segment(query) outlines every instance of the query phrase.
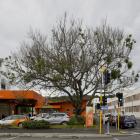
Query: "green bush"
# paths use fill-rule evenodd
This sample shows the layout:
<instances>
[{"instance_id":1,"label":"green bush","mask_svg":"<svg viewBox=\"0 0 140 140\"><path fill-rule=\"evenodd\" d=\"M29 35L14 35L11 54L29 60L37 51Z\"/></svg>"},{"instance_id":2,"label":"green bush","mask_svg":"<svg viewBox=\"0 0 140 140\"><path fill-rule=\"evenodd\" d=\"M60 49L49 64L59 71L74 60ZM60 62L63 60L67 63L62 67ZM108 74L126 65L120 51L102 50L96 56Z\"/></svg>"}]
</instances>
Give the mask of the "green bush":
<instances>
[{"instance_id":1,"label":"green bush","mask_svg":"<svg viewBox=\"0 0 140 140\"><path fill-rule=\"evenodd\" d=\"M49 128L49 122L42 120L40 121L29 121L23 122L23 128L34 129L40 129Z\"/></svg>"},{"instance_id":2,"label":"green bush","mask_svg":"<svg viewBox=\"0 0 140 140\"><path fill-rule=\"evenodd\" d=\"M73 116L69 121L67 124L70 125L84 125L85 123L85 121L83 117L81 116Z\"/></svg>"}]
</instances>

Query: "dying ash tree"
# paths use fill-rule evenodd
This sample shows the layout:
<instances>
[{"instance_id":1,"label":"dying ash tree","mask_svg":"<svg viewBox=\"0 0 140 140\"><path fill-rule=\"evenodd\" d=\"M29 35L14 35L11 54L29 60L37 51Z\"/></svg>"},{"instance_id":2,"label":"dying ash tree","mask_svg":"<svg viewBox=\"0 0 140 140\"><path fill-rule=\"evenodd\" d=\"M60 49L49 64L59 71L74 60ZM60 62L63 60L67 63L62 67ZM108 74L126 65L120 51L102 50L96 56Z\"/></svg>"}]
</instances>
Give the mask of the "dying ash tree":
<instances>
[{"instance_id":1,"label":"dying ash tree","mask_svg":"<svg viewBox=\"0 0 140 140\"><path fill-rule=\"evenodd\" d=\"M132 71L132 67L133 63L129 57L135 43L136 43L132 36L133 35L125 35L122 31L117 28L113 28L105 23L98 27L94 29L83 26L79 20L70 20L65 17L58 22L57 26L52 29L51 37L47 38L46 36L39 32L30 31L29 37L30 41L22 43L20 51L5 59L5 64L7 71L2 73L8 78L17 85L21 85L26 84L27 87L34 87L36 86L45 89L55 90L61 94L63 93L68 96L69 99L72 103L76 111L75 114L77 115L81 114L83 110L82 106L82 102L83 98L87 95L91 95L90 103L93 98L100 89L103 75L104 74L100 71L104 68L111 73L111 82L104 86L104 88L111 96L117 90L121 87L126 87L131 85L138 80L138 75Z\"/></svg>"}]
</instances>

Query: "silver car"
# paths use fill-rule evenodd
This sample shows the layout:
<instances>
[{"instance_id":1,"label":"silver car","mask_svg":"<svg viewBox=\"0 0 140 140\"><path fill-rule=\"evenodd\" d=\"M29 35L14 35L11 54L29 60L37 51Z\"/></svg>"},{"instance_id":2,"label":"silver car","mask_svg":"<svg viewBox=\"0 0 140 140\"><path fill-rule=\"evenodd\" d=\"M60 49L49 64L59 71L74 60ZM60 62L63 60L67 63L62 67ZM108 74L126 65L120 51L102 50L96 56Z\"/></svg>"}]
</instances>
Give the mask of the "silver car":
<instances>
[{"instance_id":1,"label":"silver car","mask_svg":"<svg viewBox=\"0 0 140 140\"><path fill-rule=\"evenodd\" d=\"M47 117L44 118L44 120L49 122L51 124L61 124L66 125L70 118L69 117L66 113L53 113Z\"/></svg>"},{"instance_id":2,"label":"silver car","mask_svg":"<svg viewBox=\"0 0 140 140\"><path fill-rule=\"evenodd\" d=\"M29 118L32 120L44 120L44 118L49 116L49 113L41 113L37 115Z\"/></svg>"}]
</instances>

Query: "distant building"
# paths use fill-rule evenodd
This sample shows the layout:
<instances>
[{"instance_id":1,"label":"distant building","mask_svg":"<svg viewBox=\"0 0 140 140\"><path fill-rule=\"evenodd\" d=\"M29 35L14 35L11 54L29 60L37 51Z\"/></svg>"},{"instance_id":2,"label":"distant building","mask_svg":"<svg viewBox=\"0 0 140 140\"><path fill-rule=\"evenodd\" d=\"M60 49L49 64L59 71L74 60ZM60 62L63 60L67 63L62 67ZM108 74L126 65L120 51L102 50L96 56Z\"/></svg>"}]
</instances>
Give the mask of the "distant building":
<instances>
[{"instance_id":1,"label":"distant building","mask_svg":"<svg viewBox=\"0 0 140 140\"><path fill-rule=\"evenodd\" d=\"M47 104L43 106L40 108L40 112L52 112L56 111L61 112L66 112L70 117L74 115L75 113L75 109L72 104L72 103L69 99L68 97L58 97L57 99L53 98L48 99ZM81 115L85 117L86 113L86 105L89 97L85 97L82 102L82 107L83 111L82 111Z\"/></svg>"},{"instance_id":2,"label":"distant building","mask_svg":"<svg viewBox=\"0 0 140 140\"><path fill-rule=\"evenodd\" d=\"M138 118L140 118L140 89L136 89L134 90L130 90L123 92L124 104L121 108L121 113L127 115L134 115ZM117 113L118 104L118 100L116 97L109 100L111 101L108 103L109 107L109 109L110 113L115 114Z\"/></svg>"},{"instance_id":3,"label":"distant building","mask_svg":"<svg viewBox=\"0 0 140 140\"><path fill-rule=\"evenodd\" d=\"M13 114L22 114L26 112L22 112L21 108L24 107L30 107L32 111L32 115L34 113L39 113L40 109L45 103L45 98L36 92L31 90L0 90L0 118L3 115L7 116Z\"/></svg>"},{"instance_id":4,"label":"distant building","mask_svg":"<svg viewBox=\"0 0 140 140\"><path fill-rule=\"evenodd\" d=\"M45 103L45 97L44 97L36 92L31 90L13 90L14 88L14 86L10 85L8 79L1 74L0 75L0 118L2 118L2 115L7 116L13 114L21 114L26 112L23 112L23 108L30 108L32 112L32 114L35 113L39 113L39 108L41 108ZM0 58L0 71L4 70L4 66L2 65L3 59Z\"/></svg>"}]
</instances>

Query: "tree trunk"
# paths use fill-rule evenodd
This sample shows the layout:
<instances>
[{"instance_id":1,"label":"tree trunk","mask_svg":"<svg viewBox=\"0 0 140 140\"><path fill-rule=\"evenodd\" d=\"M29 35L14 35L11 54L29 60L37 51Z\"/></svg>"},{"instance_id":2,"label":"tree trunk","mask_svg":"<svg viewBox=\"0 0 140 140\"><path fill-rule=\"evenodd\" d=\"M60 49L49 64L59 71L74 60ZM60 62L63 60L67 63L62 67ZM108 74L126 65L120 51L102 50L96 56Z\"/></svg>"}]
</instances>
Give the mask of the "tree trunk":
<instances>
[{"instance_id":1,"label":"tree trunk","mask_svg":"<svg viewBox=\"0 0 140 140\"><path fill-rule=\"evenodd\" d=\"M75 116L80 116L83 111L82 107L82 103L80 103L76 105L75 108Z\"/></svg>"}]
</instances>

